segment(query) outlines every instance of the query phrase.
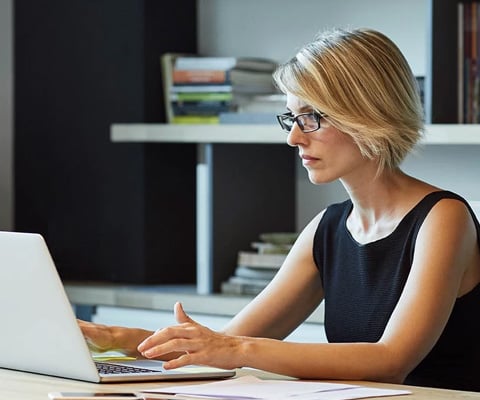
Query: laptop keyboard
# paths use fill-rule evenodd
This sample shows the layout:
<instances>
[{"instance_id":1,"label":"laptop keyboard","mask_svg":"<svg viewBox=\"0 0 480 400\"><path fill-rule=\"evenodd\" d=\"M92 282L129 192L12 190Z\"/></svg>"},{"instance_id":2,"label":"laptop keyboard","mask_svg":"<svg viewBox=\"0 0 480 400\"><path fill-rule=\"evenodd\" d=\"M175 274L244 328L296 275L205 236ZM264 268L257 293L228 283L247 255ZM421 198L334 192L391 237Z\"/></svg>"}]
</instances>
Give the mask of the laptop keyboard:
<instances>
[{"instance_id":1,"label":"laptop keyboard","mask_svg":"<svg viewBox=\"0 0 480 400\"><path fill-rule=\"evenodd\" d=\"M157 373L161 371L137 367L107 363L105 362L95 362L98 372L103 375L112 374L119 374L144 373L155 372Z\"/></svg>"}]
</instances>

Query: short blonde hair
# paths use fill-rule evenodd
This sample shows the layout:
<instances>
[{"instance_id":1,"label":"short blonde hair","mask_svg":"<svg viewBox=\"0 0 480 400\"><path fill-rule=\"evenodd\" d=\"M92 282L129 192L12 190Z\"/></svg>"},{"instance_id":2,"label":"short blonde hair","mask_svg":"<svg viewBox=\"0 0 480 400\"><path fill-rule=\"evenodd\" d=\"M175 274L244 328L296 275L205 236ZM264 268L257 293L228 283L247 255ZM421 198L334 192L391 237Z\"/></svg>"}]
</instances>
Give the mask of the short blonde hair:
<instances>
[{"instance_id":1,"label":"short blonde hair","mask_svg":"<svg viewBox=\"0 0 480 400\"><path fill-rule=\"evenodd\" d=\"M380 172L386 168L395 169L419 140L424 129L423 112L417 83L406 60L398 48L389 38L377 31L366 29L344 30L337 29L320 34L313 41L305 46L289 61L279 67L274 74L275 83L285 93L291 93L316 109L327 115L326 119L341 131L352 136L364 156L373 159L378 159Z\"/></svg>"}]
</instances>

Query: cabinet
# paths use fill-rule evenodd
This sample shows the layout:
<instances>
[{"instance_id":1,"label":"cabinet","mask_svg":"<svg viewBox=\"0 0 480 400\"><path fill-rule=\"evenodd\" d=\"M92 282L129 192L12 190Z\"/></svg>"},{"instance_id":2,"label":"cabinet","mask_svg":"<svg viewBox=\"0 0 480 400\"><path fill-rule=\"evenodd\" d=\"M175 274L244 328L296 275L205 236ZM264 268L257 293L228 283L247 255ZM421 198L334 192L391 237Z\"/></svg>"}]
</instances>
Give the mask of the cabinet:
<instances>
[{"instance_id":1,"label":"cabinet","mask_svg":"<svg viewBox=\"0 0 480 400\"><path fill-rule=\"evenodd\" d=\"M37 232L45 236L62 278L72 280L142 283L195 283L195 226L184 221L195 220L195 175L196 145L129 143L114 146L109 139L110 121L164 122L159 69L159 54L174 51L196 52L196 1L166 2L154 0L105 0L98 2L50 0L46 3L33 0L14 1L15 105L15 230ZM179 19L182 23L181 35L178 30Z\"/></svg>"}]
</instances>

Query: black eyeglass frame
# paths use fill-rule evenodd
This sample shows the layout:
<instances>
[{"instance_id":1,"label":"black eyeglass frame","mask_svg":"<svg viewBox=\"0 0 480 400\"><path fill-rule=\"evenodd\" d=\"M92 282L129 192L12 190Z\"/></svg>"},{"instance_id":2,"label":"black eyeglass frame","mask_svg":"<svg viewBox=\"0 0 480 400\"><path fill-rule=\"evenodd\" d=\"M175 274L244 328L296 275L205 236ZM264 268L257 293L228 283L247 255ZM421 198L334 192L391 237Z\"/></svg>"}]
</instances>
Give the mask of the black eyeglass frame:
<instances>
[{"instance_id":1,"label":"black eyeglass frame","mask_svg":"<svg viewBox=\"0 0 480 400\"><path fill-rule=\"evenodd\" d=\"M325 114L317 111L310 111L312 112L300 113L293 117L293 113L289 112L277 115L277 120L281 127L285 132L290 133L293 127L294 122L299 126L303 133L309 133L314 132L320 129L321 125L320 120L325 117ZM305 125L302 120L302 117L306 116L306 115L315 117L314 119L318 126L314 129L305 129ZM284 121L288 119L293 123L291 125L287 125Z\"/></svg>"}]
</instances>

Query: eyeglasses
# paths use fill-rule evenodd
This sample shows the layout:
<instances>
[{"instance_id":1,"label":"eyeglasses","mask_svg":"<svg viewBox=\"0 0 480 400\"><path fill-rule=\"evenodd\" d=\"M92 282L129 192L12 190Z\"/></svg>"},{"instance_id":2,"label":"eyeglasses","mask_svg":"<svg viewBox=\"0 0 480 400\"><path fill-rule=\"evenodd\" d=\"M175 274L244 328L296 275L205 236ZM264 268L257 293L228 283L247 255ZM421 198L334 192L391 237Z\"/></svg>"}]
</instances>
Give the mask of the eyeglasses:
<instances>
[{"instance_id":1,"label":"eyeglasses","mask_svg":"<svg viewBox=\"0 0 480 400\"><path fill-rule=\"evenodd\" d=\"M321 118L325 116L325 114L314 111L313 112L303 113L294 116L293 113L289 112L282 114L277 115L277 119L282 129L288 133L292 130L294 123L297 123L300 128L304 133L308 133L313 132L321 128L320 122Z\"/></svg>"}]
</instances>

